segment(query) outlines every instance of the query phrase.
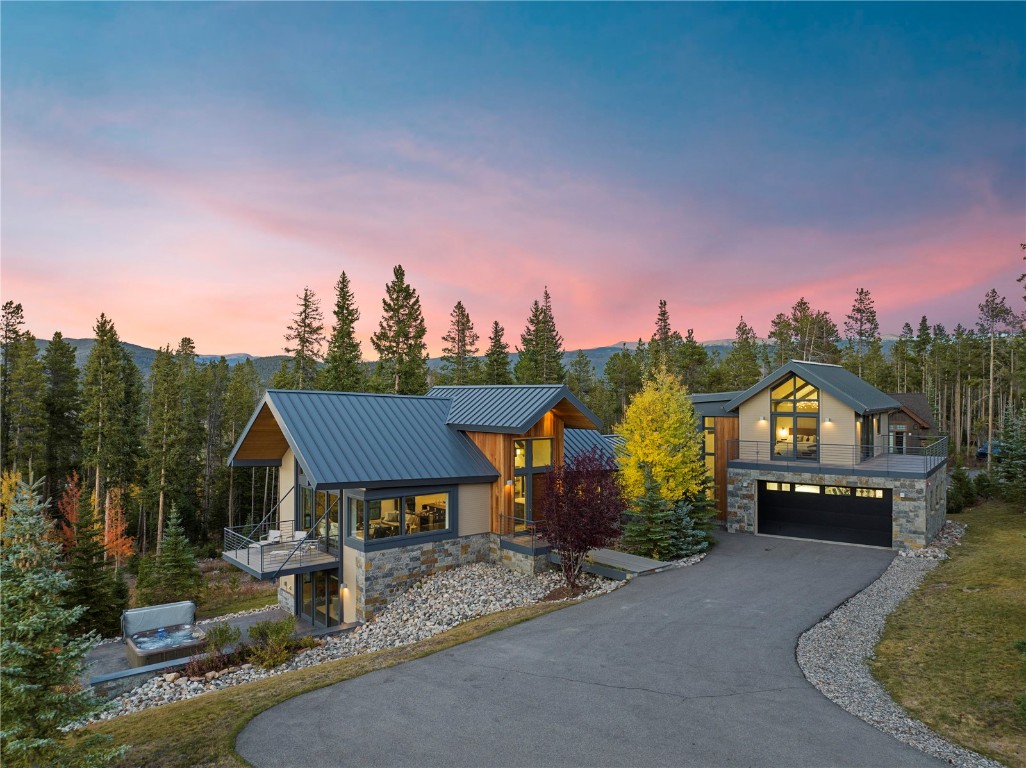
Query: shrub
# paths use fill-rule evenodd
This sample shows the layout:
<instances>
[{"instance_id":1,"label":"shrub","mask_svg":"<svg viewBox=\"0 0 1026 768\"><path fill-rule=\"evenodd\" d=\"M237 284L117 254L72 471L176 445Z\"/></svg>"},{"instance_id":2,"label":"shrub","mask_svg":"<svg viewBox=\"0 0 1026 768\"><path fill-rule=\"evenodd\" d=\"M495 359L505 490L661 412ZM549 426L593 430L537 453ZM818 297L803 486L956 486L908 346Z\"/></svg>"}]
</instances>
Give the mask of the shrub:
<instances>
[{"instance_id":1,"label":"shrub","mask_svg":"<svg viewBox=\"0 0 1026 768\"><path fill-rule=\"evenodd\" d=\"M959 466L951 474L948 495L947 510L948 514L954 514L961 513L966 507L975 504L976 496L972 481L963 467Z\"/></svg>"},{"instance_id":2,"label":"shrub","mask_svg":"<svg viewBox=\"0 0 1026 768\"><path fill-rule=\"evenodd\" d=\"M223 655L225 649L229 646L234 646L241 642L242 634L240 628L232 626L226 622L220 622L209 627L206 631L206 645L208 653L214 656L218 656Z\"/></svg>"},{"instance_id":3,"label":"shrub","mask_svg":"<svg viewBox=\"0 0 1026 768\"><path fill-rule=\"evenodd\" d=\"M250 651L250 656L254 662L263 667L269 669L282 664L290 658L294 649L292 634L295 630L296 620L294 616L288 616L278 620L261 621L255 624L249 629L249 637L252 644Z\"/></svg>"},{"instance_id":4,"label":"shrub","mask_svg":"<svg viewBox=\"0 0 1026 768\"><path fill-rule=\"evenodd\" d=\"M980 499L987 500L991 498L994 484L989 474L985 472L979 472L972 481L972 491L974 496Z\"/></svg>"}]
</instances>

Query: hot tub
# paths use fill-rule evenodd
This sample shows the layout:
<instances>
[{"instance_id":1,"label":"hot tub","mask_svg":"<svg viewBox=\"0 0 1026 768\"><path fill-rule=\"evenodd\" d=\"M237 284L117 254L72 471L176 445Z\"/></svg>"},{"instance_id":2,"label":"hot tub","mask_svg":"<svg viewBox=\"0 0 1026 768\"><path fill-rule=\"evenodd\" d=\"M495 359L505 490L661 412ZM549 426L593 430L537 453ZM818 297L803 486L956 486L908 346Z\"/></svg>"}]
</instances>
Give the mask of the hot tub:
<instances>
[{"instance_id":1,"label":"hot tub","mask_svg":"<svg viewBox=\"0 0 1026 768\"><path fill-rule=\"evenodd\" d=\"M131 667L140 667L181 658L186 658L201 652L205 645L205 633L193 624L180 624L136 633L126 638L126 653Z\"/></svg>"}]
</instances>

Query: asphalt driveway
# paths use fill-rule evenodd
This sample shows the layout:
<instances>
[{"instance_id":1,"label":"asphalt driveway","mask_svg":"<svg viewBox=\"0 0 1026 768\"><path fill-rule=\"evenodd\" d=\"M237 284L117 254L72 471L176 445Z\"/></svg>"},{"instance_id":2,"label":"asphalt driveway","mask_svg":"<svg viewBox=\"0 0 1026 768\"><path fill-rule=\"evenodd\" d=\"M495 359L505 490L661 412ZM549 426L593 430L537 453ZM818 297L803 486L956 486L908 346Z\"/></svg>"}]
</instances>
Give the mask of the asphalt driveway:
<instances>
[{"instance_id":1,"label":"asphalt driveway","mask_svg":"<svg viewBox=\"0 0 1026 768\"><path fill-rule=\"evenodd\" d=\"M444 652L307 694L275 707L254 719L237 738L238 752L255 766L775 766L941 766L939 762L851 717L816 691L804 678L795 660L796 637L845 599L870 583L886 568L894 554L883 550L741 535L721 535L721 542L701 565L640 578L608 596L577 605Z\"/></svg>"}]
</instances>

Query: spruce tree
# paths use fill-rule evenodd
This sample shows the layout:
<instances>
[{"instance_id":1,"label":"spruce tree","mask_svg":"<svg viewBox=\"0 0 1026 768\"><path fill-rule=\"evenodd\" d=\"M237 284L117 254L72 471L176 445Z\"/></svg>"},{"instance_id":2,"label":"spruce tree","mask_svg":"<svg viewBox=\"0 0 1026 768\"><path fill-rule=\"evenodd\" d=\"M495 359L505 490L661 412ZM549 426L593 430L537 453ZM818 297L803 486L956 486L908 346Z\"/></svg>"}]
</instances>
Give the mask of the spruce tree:
<instances>
[{"instance_id":1,"label":"spruce tree","mask_svg":"<svg viewBox=\"0 0 1026 768\"><path fill-rule=\"evenodd\" d=\"M75 349L65 341L59 330L53 336L42 357L45 385L43 401L46 421L44 462L45 486L44 498L55 498L60 494L62 481L79 467L81 442L81 428L80 415L82 406L79 374L75 361Z\"/></svg>"},{"instance_id":2,"label":"spruce tree","mask_svg":"<svg viewBox=\"0 0 1026 768\"><path fill-rule=\"evenodd\" d=\"M534 301L524 331L521 335L521 347L517 349L519 356L514 369L514 377L519 384L543 384L564 383L566 373L563 363L563 338L557 331L551 304L551 298L546 286L543 292L543 302Z\"/></svg>"},{"instance_id":3,"label":"spruce tree","mask_svg":"<svg viewBox=\"0 0 1026 768\"><path fill-rule=\"evenodd\" d=\"M169 345L158 350L150 371L150 386L148 426L146 441L146 470L148 491L157 508L156 537L158 552L164 529L167 510L171 503L171 480L176 475L174 465L181 439L182 411L182 369L173 358Z\"/></svg>"},{"instance_id":4,"label":"spruce tree","mask_svg":"<svg viewBox=\"0 0 1026 768\"><path fill-rule=\"evenodd\" d=\"M723 371L724 385L727 390L745 390L757 383L762 375L758 354L758 339L754 329L748 325L742 316L737 327L735 340L721 367Z\"/></svg>"},{"instance_id":5,"label":"spruce tree","mask_svg":"<svg viewBox=\"0 0 1026 768\"><path fill-rule=\"evenodd\" d=\"M399 394L423 394L427 389L428 358L425 341L426 331L419 295L406 281L405 271L400 264L393 269L393 279L386 287L386 294L382 302L383 312L378 331L370 338L379 358L374 374L375 387L378 391Z\"/></svg>"},{"instance_id":6,"label":"spruce tree","mask_svg":"<svg viewBox=\"0 0 1026 768\"><path fill-rule=\"evenodd\" d=\"M987 436L988 447L993 446L994 440L994 391L995 341L998 331L1013 328L1017 322L1022 330L1021 322L1008 306L1004 297L1000 297L995 289L991 289L986 295L984 300L979 306L979 316L977 328L980 333L989 337L990 348L988 381ZM993 450L988 450L987 459L987 468L989 473L992 465Z\"/></svg>"},{"instance_id":7,"label":"spruce tree","mask_svg":"<svg viewBox=\"0 0 1026 768\"><path fill-rule=\"evenodd\" d=\"M62 569L59 548L52 535L52 524L45 516L38 483L34 488L20 483L12 509L0 535L0 621L3 627L0 643L0 759L5 766L82 765L104 765L121 755L124 750L109 747L109 738L90 733L66 733L63 728L99 712L106 705L94 697L89 688L80 688L78 681L85 672L86 655L97 641L96 635L74 636L71 629L84 609L66 607L65 600L68 578Z\"/></svg>"},{"instance_id":8,"label":"spruce tree","mask_svg":"<svg viewBox=\"0 0 1026 768\"><path fill-rule=\"evenodd\" d=\"M70 608L80 607L84 609L73 626L73 631L79 635L94 632L103 637L113 637L119 634L121 612L127 607L127 601L120 605L116 598L113 572L104 561L103 535L93 511L92 504L79 494L78 519L74 526L74 542L68 556L68 574L70 582L65 597L65 605Z\"/></svg>"},{"instance_id":9,"label":"spruce tree","mask_svg":"<svg viewBox=\"0 0 1026 768\"><path fill-rule=\"evenodd\" d=\"M181 339L174 356L180 371L181 390L178 395L181 401L179 441L173 454L172 473L170 485L172 493L171 500L188 535L196 540L205 534L200 525L200 480L202 476L206 441L205 429L208 395L202 370L196 362L195 346L191 338L186 337Z\"/></svg>"},{"instance_id":10,"label":"spruce tree","mask_svg":"<svg viewBox=\"0 0 1026 768\"><path fill-rule=\"evenodd\" d=\"M672 542L671 547L672 553L668 559L677 559L694 556L708 550L712 542L710 534L700 526L701 515L696 515L694 507L690 501L682 499L672 506Z\"/></svg>"},{"instance_id":11,"label":"spruce tree","mask_svg":"<svg viewBox=\"0 0 1026 768\"><path fill-rule=\"evenodd\" d=\"M504 385L513 383L508 352L509 346L504 340L504 328L497 321L493 321L491 334L489 338L489 346L485 356L484 367L482 374L482 383L489 384Z\"/></svg>"},{"instance_id":12,"label":"spruce tree","mask_svg":"<svg viewBox=\"0 0 1026 768\"><path fill-rule=\"evenodd\" d=\"M614 425L621 422L631 399L642 387L644 365L637 354L632 353L624 343L621 348L610 357L604 368L604 378L607 383L607 406L600 415L607 425Z\"/></svg>"},{"instance_id":13,"label":"spruce tree","mask_svg":"<svg viewBox=\"0 0 1026 768\"><path fill-rule=\"evenodd\" d=\"M302 296L296 296L300 303L285 335L286 345L283 350L292 357L291 366L294 388L300 390L313 389L317 380L318 365L322 358L321 351L324 339L323 317L318 300L312 290L305 286Z\"/></svg>"},{"instance_id":14,"label":"spruce tree","mask_svg":"<svg viewBox=\"0 0 1026 768\"><path fill-rule=\"evenodd\" d=\"M642 493L635 498L630 516L624 530L623 544L628 551L636 555L657 559L672 559L675 540L673 507L664 497L660 484L647 464L642 464L641 468L642 480Z\"/></svg>"},{"instance_id":15,"label":"spruce tree","mask_svg":"<svg viewBox=\"0 0 1026 768\"><path fill-rule=\"evenodd\" d=\"M680 334L672 329L666 300L660 299L656 322L656 329L651 338L648 346L649 364L648 375L653 376L655 371L664 370L677 375L681 373L680 368L683 339Z\"/></svg>"},{"instance_id":16,"label":"spruce tree","mask_svg":"<svg viewBox=\"0 0 1026 768\"><path fill-rule=\"evenodd\" d=\"M480 377L480 366L476 357L479 352L478 344L479 337L474 328L473 322L461 301L458 301L452 310L449 331L441 338L445 345L442 350L441 361L441 377L444 383L456 385L477 384Z\"/></svg>"},{"instance_id":17,"label":"spruce tree","mask_svg":"<svg viewBox=\"0 0 1026 768\"><path fill-rule=\"evenodd\" d=\"M145 576L141 570L138 584L139 602L150 605L187 600L198 601L202 591L203 579L176 510L173 508L168 516L163 538L156 556L150 561Z\"/></svg>"},{"instance_id":18,"label":"spruce tree","mask_svg":"<svg viewBox=\"0 0 1026 768\"><path fill-rule=\"evenodd\" d=\"M336 298L334 311L335 323L319 378L319 387L324 390L358 392L364 391L366 387L364 367L362 361L361 345L355 334L355 324L360 318L360 312L356 304L348 276L342 272L335 286Z\"/></svg>"}]
</instances>

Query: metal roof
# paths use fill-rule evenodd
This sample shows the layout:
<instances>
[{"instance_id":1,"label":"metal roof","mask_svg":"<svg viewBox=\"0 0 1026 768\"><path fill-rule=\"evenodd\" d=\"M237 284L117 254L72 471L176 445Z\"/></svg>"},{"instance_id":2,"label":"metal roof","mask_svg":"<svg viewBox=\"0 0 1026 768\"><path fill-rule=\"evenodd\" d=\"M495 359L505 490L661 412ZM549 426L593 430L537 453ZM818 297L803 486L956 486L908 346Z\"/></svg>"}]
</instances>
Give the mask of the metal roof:
<instances>
[{"instance_id":1,"label":"metal roof","mask_svg":"<svg viewBox=\"0 0 1026 768\"><path fill-rule=\"evenodd\" d=\"M889 412L900 408L900 404L893 398L869 384L841 366L814 362L792 360L782 366L749 389L741 393L723 407L728 410L734 410L753 396L771 386L788 374L795 374L819 388L826 391L851 407L860 415Z\"/></svg>"},{"instance_id":2,"label":"metal roof","mask_svg":"<svg viewBox=\"0 0 1026 768\"><path fill-rule=\"evenodd\" d=\"M891 397L898 401L900 408L921 424L926 429L931 430L935 429L928 397L925 393L888 393Z\"/></svg>"},{"instance_id":3,"label":"metal roof","mask_svg":"<svg viewBox=\"0 0 1026 768\"><path fill-rule=\"evenodd\" d=\"M609 438L620 438L616 435L602 435L597 430L587 429L564 429L564 461L570 461L582 455L595 448L599 449L603 455L615 461L616 457L613 443Z\"/></svg>"},{"instance_id":4,"label":"metal roof","mask_svg":"<svg viewBox=\"0 0 1026 768\"><path fill-rule=\"evenodd\" d=\"M742 392L739 391L689 395L696 414L702 417L737 417L736 413L724 407Z\"/></svg>"},{"instance_id":5,"label":"metal roof","mask_svg":"<svg viewBox=\"0 0 1026 768\"><path fill-rule=\"evenodd\" d=\"M451 403L442 398L333 392L269 390L256 411L268 408L307 477L316 488L418 485L427 482L493 482L499 474L470 439L445 423ZM248 429L240 439L229 459L230 464L245 442Z\"/></svg>"},{"instance_id":6,"label":"metal roof","mask_svg":"<svg viewBox=\"0 0 1026 768\"><path fill-rule=\"evenodd\" d=\"M440 386L432 388L427 394L427 398L444 398L452 401L447 424L461 430L513 434L523 434L536 424L549 410L556 410L568 428L601 428L601 420L578 400L564 384L545 385L496 385Z\"/></svg>"}]
</instances>

